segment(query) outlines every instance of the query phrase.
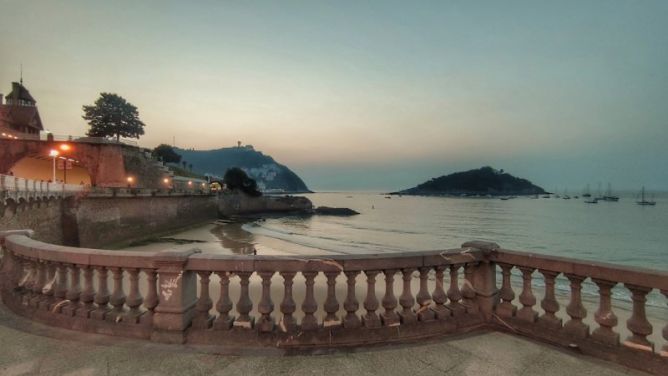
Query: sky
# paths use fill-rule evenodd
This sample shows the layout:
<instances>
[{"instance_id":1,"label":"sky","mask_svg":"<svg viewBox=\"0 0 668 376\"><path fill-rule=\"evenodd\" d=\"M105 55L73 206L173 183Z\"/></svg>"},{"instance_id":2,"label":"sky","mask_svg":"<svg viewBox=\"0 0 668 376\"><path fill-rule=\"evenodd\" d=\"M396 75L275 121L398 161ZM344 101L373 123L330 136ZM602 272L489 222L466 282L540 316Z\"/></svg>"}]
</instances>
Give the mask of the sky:
<instances>
[{"instance_id":1,"label":"sky","mask_svg":"<svg viewBox=\"0 0 668 376\"><path fill-rule=\"evenodd\" d=\"M93 103L101 91L117 93L138 107L147 132L139 141L144 148L174 142L178 147L208 149L248 143L296 171L312 190L393 190L410 187L430 178L487 164L528 179L549 190L582 189L586 184L611 183L617 188L668 190L668 1L539 1L214 1L188 2L146 1L0 1L0 92L8 93L23 64L24 83L37 101L45 127L55 134L84 135L88 126L82 118L82 106Z\"/></svg>"}]
</instances>

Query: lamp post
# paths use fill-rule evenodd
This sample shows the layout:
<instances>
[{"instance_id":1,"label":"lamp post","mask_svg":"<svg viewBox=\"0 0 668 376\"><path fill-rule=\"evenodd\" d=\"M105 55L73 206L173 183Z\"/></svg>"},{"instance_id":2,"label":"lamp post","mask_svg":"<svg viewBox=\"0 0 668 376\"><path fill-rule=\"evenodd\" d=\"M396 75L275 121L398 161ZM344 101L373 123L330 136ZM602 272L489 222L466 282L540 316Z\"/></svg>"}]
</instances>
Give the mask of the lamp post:
<instances>
[{"instance_id":1,"label":"lamp post","mask_svg":"<svg viewBox=\"0 0 668 376\"><path fill-rule=\"evenodd\" d=\"M67 172L68 159L66 154L71 150L71 146L68 144L61 144L60 143L59 148L65 157L64 161L63 162L63 183L66 184Z\"/></svg>"},{"instance_id":2,"label":"lamp post","mask_svg":"<svg viewBox=\"0 0 668 376\"><path fill-rule=\"evenodd\" d=\"M53 163L52 178L52 182L54 182L55 184L56 178L56 158L57 158L59 154L58 150L52 149L51 149L49 153L49 156L53 158Z\"/></svg>"}]
</instances>

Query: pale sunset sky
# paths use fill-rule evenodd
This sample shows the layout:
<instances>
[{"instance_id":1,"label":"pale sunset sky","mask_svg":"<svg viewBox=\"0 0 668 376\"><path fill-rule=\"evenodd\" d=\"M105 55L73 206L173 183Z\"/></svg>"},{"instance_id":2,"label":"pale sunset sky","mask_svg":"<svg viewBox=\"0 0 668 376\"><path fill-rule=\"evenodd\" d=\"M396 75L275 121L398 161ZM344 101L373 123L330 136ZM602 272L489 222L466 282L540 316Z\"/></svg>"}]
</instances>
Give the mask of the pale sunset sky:
<instances>
[{"instance_id":1,"label":"pale sunset sky","mask_svg":"<svg viewBox=\"0 0 668 376\"><path fill-rule=\"evenodd\" d=\"M668 190L668 0L536 1L228 1L192 2L142 1L0 1L0 92L7 94L23 63L24 83L36 99L45 127L55 134L83 135L88 128L82 116L82 105L92 104L101 92L116 92L138 107L147 129L139 144L148 148L175 140L178 147L209 149L232 146L239 140L269 154L298 173L312 190L391 190L407 188L429 178L460 170L489 165L529 179L549 190L581 190L586 184L611 183L617 188Z\"/></svg>"}]
</instances>

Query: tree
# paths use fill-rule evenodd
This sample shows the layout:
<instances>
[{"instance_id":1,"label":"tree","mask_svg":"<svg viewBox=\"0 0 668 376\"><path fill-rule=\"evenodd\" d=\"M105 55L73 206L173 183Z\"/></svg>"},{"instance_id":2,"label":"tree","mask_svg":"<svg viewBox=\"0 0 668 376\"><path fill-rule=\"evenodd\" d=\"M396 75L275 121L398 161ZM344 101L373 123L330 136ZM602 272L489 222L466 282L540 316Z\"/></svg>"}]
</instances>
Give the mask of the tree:
<instances>
[{"instance_id":1,"label":"tree","mask_svg":"<svg viewBox=\"0 0 668 376\"><path fill-rule=\"evenodd\" d=\"M188 162L184 160L181 162L183 166L184 171L185 170Z\"/></svg>"},{"instance_id":2,"label":"tree","mask_svg":"<svg viewBox=\"0 0 668 376\"><path fill-rule=\"evenodd\" d=\"M190 171L192 172L193 168L193 164L191 163L190 162L188 166Z\"/></svg>"},{"instance_id":3,"label":"tree","mask_svg":"<svg viewBox=\"0 0 668 376\"><path fill-rule=\"evenodd\" d=\"M161 144L152 150L152 156L160 158L163 162L168 163L176 163L178 164L181 160L182 156L176 152L172 146L165 144Z\"/></svg>"},{"instance_id":4,"label":"tree","mask_svg":"<svg viewBox=\"0 0 668 376\"><path fill-rule=\"evenodd\" d=\"M99 98L95 101L94 105L88 106L83 106L84 115L82 117L89 123L90 128L86 135L93 137L116 137L116 141L119 141L120 137L137 138L144 133L144 124L139 118L137 107L128 102L123 98L116 94L108 93L101 93Z\"/></svg>"},{"instance_id":5,"label":"tree","mask_svg":"<svg viewBox=\"0 0 668 376\"><path fill-rule=\"evenodd\" d=\"M224 176L223 180L228 189L233 190L240 190L246 194L254 197L258 197L263 194L257 189L257 182L253 179L248 176L245 171L238 167L234 167L227 170Z\"/></svg>"}]
</instances>

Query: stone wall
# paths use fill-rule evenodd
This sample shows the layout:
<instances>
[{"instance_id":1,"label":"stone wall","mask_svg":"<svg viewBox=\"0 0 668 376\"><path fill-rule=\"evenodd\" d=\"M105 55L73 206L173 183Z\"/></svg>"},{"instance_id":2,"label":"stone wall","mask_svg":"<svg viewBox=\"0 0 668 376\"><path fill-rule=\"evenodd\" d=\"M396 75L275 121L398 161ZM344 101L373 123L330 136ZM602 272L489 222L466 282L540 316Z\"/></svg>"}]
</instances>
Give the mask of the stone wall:
<instances>
[{"instance_id":1,"label":"stone wall","mask_svg":"<svg viewBox=\"0 0 668 376\"><path fill-rule=\"evenodd\" d=\"M35 238L41 241L58 244L63 244L62 217L62 209L65 201L61 198L51 198L53 199L39 200L17 204L12 199L0 204L0 230L14 230L31 229L35 231Z\"/></svg>"},{"instance_id":2,"label":"stone wall","mask_svg":"<svg viewBox=\"0 0 668 376\"><path fill-rule=\"evenodd\" d=\"M217 218L216 196L198 196L176 197L157 196L155 197L137 197L87 198L75 202L76 207L71 208L76 219L78 245L84 247L99 247L113 245L122 245L138 240Z\"/></svg>"},{"instance_id":3,"label":"stone wall","mask_svg":"<svg viewBox=\"0 0 668 376\"><path fill-rule=\"evenodd\" d=\"M308 198L295 196L272 196L250 197L241 193L220 194L218 198L218 215L224 217L236 215L256 214L263 213L288 213L292 212L299 213L311 213L313 209L312 203Z\"/></svg>"}]
</instances>

